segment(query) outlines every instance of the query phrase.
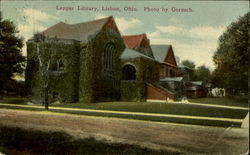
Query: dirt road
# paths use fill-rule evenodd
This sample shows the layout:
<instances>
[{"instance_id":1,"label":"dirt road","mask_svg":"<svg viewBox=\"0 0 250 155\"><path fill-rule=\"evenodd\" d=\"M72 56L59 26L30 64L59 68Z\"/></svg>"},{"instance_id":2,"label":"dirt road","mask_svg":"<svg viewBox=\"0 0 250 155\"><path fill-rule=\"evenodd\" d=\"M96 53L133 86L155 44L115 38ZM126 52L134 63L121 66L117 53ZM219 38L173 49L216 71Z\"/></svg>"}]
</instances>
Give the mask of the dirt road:
<instances>
[{"instance_id":1,"label":"dirt road","mask_svg":"<svg viewBox=\"0 0 250 155\"><path fill-rule=\"evenodd\" d=\"M120 142L140 145L158 149L158 148L187 153L229 154L235 155L247 153L248 147L248 140L247 129L222 128L184 125L173 124L169 123L162 123L141 121L111 118L72 115L66 114L58 114L47 112L35 112L15 110L0 109L0 124L15 126L26 128L31 128L49 131L64 131L72 135L77 138L94 137L99 140L107 140L113 142Z\"/></svg>"}]
</instances>

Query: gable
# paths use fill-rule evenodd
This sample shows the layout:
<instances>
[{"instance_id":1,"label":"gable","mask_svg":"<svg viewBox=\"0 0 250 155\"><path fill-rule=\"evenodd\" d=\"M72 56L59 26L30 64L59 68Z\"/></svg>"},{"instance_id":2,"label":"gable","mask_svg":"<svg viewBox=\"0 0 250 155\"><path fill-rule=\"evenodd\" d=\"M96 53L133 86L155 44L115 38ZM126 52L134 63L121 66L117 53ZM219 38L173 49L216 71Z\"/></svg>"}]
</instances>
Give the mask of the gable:
<instances>
[{"instance_id":1,"label":"gable","mask_svg":"<svg viewBox=\"0 0 250 155\"><path fill-rule=\"evenodd\" d=\"M166 63L174 66L177 67L177 63L176 62L174 53L172 48L171 45L167 52L167 54L165 58L164 63Z\"/></svg>"},{"instance_id":2,"label":"gable","mask_svg":"<svg viewBox=\"0 0 250 155\"><path fill-rule=\"evenodd\" d=\"M161 63L163 63L165 59L168 54L169 49L171 45L151 45L151 48L154 56L156 60L160 62Z\"/></svg>"},{"instance_id":3,"label":"gable","mask_svg":"<svg viewBox=\"0 0 250 155\"><path fill-rule=\"evenodd\" d=\"M118 28L113 18L109 18L105 25L103 26L106 28L110 28L118 32L119 32Z\"/></svg>"},{"instance_id":4,"label":"gable","mask_svg":"<svg viewBox=\"0 0 250 155\"><path fill-rule=\"evenodd\" d=\"M112 15L111 17L104 18L92 21L85 22L77 24L68 24L61 22L50 27L49 28L42 32L45 36L50 37L56 37L62 39L67 39L80 41L84 42L88 42L89 38L93 37L94 36L99 33L107 22L108 21L112 18L113 19Z\"/></svg>"},{"instance_id":5,"label":"gable","mask_svg":"<svg viewBox=\"0 0 250 155\"><path fill-rule=\"evenodd\" d=\"M127 48L132 49L141 53L150 57L154 59L154 58L151 47L150 46L150 42L146 35L147 34L141 34L137 35L131 35L123 36L124 44L125 44Z\"/></svg>"},{"instance_id":6,"label":"gable","mask_svg":"<svg viewBox=\"0 0 250 155\"><path fill-rule=\"evenodd\" d=\"M141 35L130 35L122 36L123 41L127 48L134 49L138 48L139 47L140 47L141 42L143 38L143 34L139 34Z\"/></svg>"}]
</instances>

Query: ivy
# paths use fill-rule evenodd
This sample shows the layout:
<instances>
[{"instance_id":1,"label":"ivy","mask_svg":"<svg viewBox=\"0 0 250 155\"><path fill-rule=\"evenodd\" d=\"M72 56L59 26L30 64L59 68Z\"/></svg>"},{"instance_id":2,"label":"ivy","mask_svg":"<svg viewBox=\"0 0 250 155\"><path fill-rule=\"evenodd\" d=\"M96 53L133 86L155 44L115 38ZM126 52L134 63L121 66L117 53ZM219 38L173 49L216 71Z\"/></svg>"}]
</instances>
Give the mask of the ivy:
<instances>
[{"instance_id":1,"label":"ivy","mask_svg":"<svg viewBox=\"0 0 250 155\"><path fill-rule=\"evenodd\" d=\"M124 101L146 101L146 95L147 83L150 83L156 85L158 84L159 76L158 70L159 70L157 62L144 58L140 57L142 58L128 59L122 61L122 66L124 66L127 64L132 64L136 69L136 80L122 80L121 83L121 99Z\"/></svg>"}]
</instances>

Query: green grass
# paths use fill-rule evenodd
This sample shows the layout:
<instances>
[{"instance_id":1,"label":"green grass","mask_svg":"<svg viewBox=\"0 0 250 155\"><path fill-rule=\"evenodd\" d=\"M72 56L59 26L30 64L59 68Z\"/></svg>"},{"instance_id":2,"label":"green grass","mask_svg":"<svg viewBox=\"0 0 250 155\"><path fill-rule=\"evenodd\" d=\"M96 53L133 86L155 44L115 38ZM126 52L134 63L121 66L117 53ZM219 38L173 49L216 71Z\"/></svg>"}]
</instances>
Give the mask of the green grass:
<instances>
[{"instance_id":1,"label":"green grass","mask_svg":"<svg viewBox=\"0 0 250 155\"><path fill-rule=\"evenodd\" d=\"M212 107L202 106L198 105L180 104L170 104L160 103L138 102L103 102L101 103L88 103L90 104L82 103L74 103L66 104L54 105L54 107L63 107L74 108L78 108L82 109L83 108L89 109L108 110L120 111L137 112L153 113L168 114L184 115L199 116L213 117L230 118L244 118L248 110L231 109Z\"/></svg>"},{"instance_id":2,"label":"green grass","mask_svg":"<svg viewBox=\"0 0 250 155\"><path fill-rule=\"evenodd\" d=\"M217 97L219 98L205 98L191 99L187 99L191 102L205 104L210 104L221 105L234 106L243 107L247 107L249 106L248 101L247 99L241 98L233 99L225 98L221 98Z\"/></svg>"},{"instance_id":3,"label":"green grass","mask_svg":"<svg viewBox=\"0 0 250 155\"><path fill-rule=\"evenodd\" d=\"M160 103L138 102L102 102L98 103L70 103L64 104L50 105L50 107L64 107L68 108L91 109L103 110L122 111L133 112L154 113L165 114L184 115L197 116L212 117L227 118L242 119L247 115L248 110L234 109L221 108L187 104L170 104ZM84 115L100 116L111 117L125 118L141 120L156 121L165 122L182 123L199 125L218 126L224 127L233 126L240 126L240 123L232 122L228 121L202 120L182 118L161 117L149 116L127 115L121 114L117 114L94 112L88 112L68 110L50 110L50 111L54 112ZM204 98L202 99L195 99L197 102L201 101L208 104L218 104L218 102L226 101L229 103L233 103L233 101L228 99L222 98ZM14 109L18 109L34 111L43 111L43 109L39 109L34 107L28 108L30 107L20 107L6 106L0 104L0 108ZM17 103L18 99L9 99L10 103ZM24 100L21 104L25 104Z\"/></svg>"},{"instance_id":4,"label":"green grass","mask_svg":"<svg viewBox=\"0 0 250 155\"><path fill-rule=\"evenodd\" d=\"M162 122L166 122L179 123L197 125L213 126L222 127L228 127L232 126L236 127L240 127L241 123L239 122L226 121L216 120L202 120L198 119L182 118L165 117L155 116L144 116L134 115L116 114L110 113L90 112L81 111L65 110L57 110L51 109L48 111L52 112L68 114L84 115L93 116L111 117L122 118L140 120L153 121ZM18 107L1 105L0 103L0 108L13 109L23 110L36 111L44 111L44 109L32 107Z\"/></svg>"},{"instance_id":5,"label":"green grass","mask_svg":"<svg viewBox=\"0 0 250 155\"><path fill-rule=\"evenodd\" d=\"M7 96L9 97L4 97L1 101L0 99L0 103L17 104L26 105L27 105L27 103L29 99L28 98L16 97L11 97Z\"/></svg>"},{"instance_id":6,"label":"green grass","mask_svg":"<svg viewBox=\"0 0 250 155\"><path fill-rule=\"evenodd\" d=\"M140 145L136 145L117 143L110 143L106 141L98 141L93 138L78 139L74 139L73 137L66 133L62 132L44 132L39 130L29 129L24 129L12 127L2 126L0 124L0 152L7 154L170 154L168 153L175 154L181 154L178 152L173 152L165 150L156 150L139 146Z\"/></svg>"}]
</instances>

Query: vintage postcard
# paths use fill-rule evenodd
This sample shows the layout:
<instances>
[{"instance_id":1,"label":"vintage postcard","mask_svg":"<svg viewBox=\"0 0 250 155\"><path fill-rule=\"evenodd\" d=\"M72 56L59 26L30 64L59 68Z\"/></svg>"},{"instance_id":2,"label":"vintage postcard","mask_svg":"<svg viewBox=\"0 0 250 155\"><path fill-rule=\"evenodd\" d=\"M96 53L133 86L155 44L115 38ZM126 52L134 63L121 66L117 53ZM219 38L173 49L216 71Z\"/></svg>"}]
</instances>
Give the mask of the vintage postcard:
<instances>
[{"instance_id":1,"label":"vintage postcard","mask_svg":"<svg viewBox=\"0 0 250 155\"><path fill-rule=\"evenodd\" d=\"M0 154L218 154L229 155L248 154L249 148L249 104L249 39L249 1L144 1L140 0L118 1L51 1L12 1L2 0L1 4L0 19L0 110Z\"/></svg>"}]
</instances>

